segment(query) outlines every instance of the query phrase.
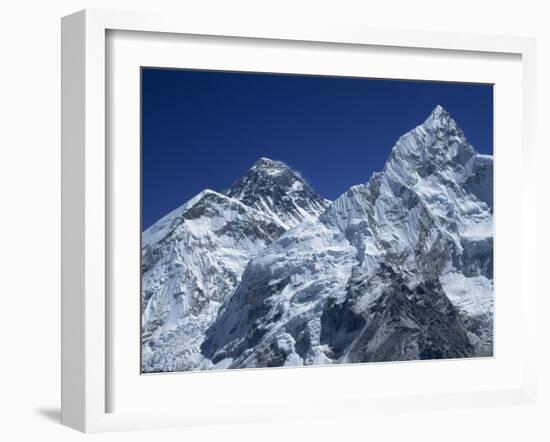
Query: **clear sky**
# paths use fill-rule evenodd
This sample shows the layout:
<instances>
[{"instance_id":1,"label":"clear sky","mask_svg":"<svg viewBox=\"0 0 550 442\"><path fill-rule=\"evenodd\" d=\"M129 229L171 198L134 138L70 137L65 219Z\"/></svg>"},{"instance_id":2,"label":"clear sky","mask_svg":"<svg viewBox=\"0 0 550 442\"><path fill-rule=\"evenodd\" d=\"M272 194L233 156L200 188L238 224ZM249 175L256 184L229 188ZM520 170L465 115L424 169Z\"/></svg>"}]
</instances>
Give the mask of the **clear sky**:
<instances>
[{"instance_id":1,"label":"clear sky","mask_svg":"<svg viewBox=\"0 0 550 442\"><path fill-rule=\"evenodd\" d=\"M142 224L144 229L206 188L222 192L237 179L261 156L281 160L300 173L313 188L324 197L333 200L353 185L367 182L373 172L381 170L392 148L399 137L423 122L438 103L448 110L479 153L493 154L493 86L489 85L334 77L259 74L143 68L142 73Z\"/></svg>"}]
</instances>

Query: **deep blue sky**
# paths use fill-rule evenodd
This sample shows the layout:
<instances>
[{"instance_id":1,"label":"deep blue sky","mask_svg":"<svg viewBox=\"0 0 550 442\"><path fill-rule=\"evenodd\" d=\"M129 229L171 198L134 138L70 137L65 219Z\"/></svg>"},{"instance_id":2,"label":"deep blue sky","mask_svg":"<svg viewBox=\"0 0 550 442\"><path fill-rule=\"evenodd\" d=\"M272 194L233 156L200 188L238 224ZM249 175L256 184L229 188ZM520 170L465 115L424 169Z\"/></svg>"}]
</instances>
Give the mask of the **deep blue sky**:
<instances>
[{"instance_id":1,"label":"deep blue sky","mask_svg":"<svg viewBox=\"0 0 550 442\"><path fill-rule=\"evenodd\" d=\"M471 143L479 152L493 154L493 87L489 85L308 76L257 74L143 68L142 73L142 223L145 228L207 187L220 192L228 187L261 156L283 161L299 172L319 194L333 200L354 184L367 182L373 172L381 170L394 144L401 135L423 122L436 105L440 104L451 113Z\"/></svg>"}]
</instances>

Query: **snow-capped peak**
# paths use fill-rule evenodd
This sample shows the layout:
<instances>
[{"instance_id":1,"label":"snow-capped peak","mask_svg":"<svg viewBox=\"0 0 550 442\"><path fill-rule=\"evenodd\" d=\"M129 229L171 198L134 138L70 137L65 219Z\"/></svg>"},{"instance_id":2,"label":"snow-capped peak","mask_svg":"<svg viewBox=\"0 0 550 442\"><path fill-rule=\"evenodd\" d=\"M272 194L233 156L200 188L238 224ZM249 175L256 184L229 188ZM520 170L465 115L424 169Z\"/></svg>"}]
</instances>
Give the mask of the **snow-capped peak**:
<instances>
[{"instance_id":1,"label":"snow-capped peak","mask_svg":"<svg viewBox=\"0 0 550 442\"><path fill-rule=\"evenodd\" d=\"M227 190L225 194L240 201L244 204L272 217L280 221L285 228L290 228L307 219L317 218L329 203L310 188L301 176L284 163L263 157L254 163L252 167Z\"/></svg>"},{"instance_id":2,"label":"snow-capped peak","mask_svg":"<svg viewBox=\"0 0 550 442\"><path fill-rule=\"evenodd\" d=\"M216 195L223 196L210 189L205 189L180 206L168 213L143 232L142 237L142 246L145 247L165 237L170 230L174 228L174 223L181 215L204 199L210 195Z\"/></svg>"},{"instance_id":3,"label":"snow-capped peak","mask_svg":"<svg viewBox=\"0 0 550 442\"><path fill-rule=\"evenodd\" d=\"M256 170L261 169L265 170L266 169L289 170L291 170L284 162L275 160L265 157L260 157L254 164L251 169Z\"/></svg>"},{"instance_id":4,"label":"snow-capped peak","mask_svg":"<svg viewBox=\"0 0 550 442\"><path fill-rule=\"evenodd\" d=\"M473 159L476 154L474 148L470 145L461 129L451 115L442 106L438 105L423 123L399 138L384 168L384 172L390 175L396 183L412 186L419 180L436 172L440 173L447 172L457 180L461 180L460 176L465 176L470 173Z\"/></svg>"},{"instance_id":5,"label":"snow-capped peak","mask_svg":"<svg viewBox=\"0 0 550 442\"><path fill-rule=\"evenodd\" d=\"M269 177L267 176L275 177L281 175L288 175L293 177L298 180L303 181L303 180L299 174L293 170L286 164L284 162L264 157L262 157L257 160L242 178L247 177L255 176L262 177ZM233 187L237 183L234 183Z\"/></svg>"},{"instance_id":6,"label":"snow-capped peak","mask_svg":"<svg viewBox=\"0 0 550 442\"><path fill-rule=\"evenodd\" d=\"M437 105L423 123L420 127L422 127L427 130L431 130L436 131L436 130L461 131L455 120L454 120L449 112L440 105Z\"/></svg>"},{"instance_id":7,"label":"snow-capped peak","mask_svg":"<svg viewBox=\"0 0 550 442\"><path fill-rule=\"evenodd\" d=\"M438 104L432 111L429 117L436 118L443 116L448 116L450 115L449 112L440 105Z\"/></svg>"}]
</instances>

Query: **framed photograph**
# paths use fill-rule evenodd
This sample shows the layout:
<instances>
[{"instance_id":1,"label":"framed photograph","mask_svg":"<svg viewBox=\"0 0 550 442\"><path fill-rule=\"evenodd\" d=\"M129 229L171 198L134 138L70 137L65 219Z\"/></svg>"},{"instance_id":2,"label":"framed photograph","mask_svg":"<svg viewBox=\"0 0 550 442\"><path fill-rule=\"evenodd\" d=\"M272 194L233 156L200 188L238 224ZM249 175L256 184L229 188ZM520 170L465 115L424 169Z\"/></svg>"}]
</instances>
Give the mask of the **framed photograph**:
<instances>
[{"instance_id":1,"label":"framed photograph","mask_svg":"<svg viewBox=\"0 0 550 442\"><path fill-rule=\"evenodd\" d=\"M432 408L470 407L532 402L534 398L535 262L535 185L530 169L534 161L534 43L531 39L304 25L299 29L260 23L219 23L103 11L85 11L63 18L62 357L62 423L85 432L362 414Z\"/></svg>"}]
</instances>

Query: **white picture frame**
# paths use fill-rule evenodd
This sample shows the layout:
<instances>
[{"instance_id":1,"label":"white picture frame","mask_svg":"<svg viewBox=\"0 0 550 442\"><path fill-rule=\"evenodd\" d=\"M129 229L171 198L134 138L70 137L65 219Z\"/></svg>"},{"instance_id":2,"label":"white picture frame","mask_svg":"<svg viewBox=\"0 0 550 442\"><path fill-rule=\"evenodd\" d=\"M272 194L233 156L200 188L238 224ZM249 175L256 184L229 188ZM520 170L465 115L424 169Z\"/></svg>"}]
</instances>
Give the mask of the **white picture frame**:
<instances>
[{"instance_id":1,"label":"white picture frame","mask_svg":"<svg viewBox=\"0 0 550 442\"><path fill-rule=\"evenodd\" d=\"M112 318L107 290L109 277L107 269L109 245L114 231L107 227L112 201L109 194L106 120L108 116L106 71L108 54L106 36L111 31L150 32L172 35L211 36L319 44L335 43L344 46L375 46L379 48L425 49L474 53L480 58L487 54L511 54L521 58L521 122L521 146L517 148L522 161L521 216L521 327L525 337L534 336L536 311L535 251L536 197L534 167L536 156L534 135L535 83L535 40L525 38L405 31L394 31L305 24L299 28L282 24L237 22L221 23L198 20L193 17L173 17L95 10L85 10L62 19L62 357L62 424L86 432L208 424L212 423L249 422L274 419L319 417L340 414L368 414L374 410L390 412L409 409L444 408L530 403L535 400L534 338L525 340L525 350L521 357L521 383L503 387L451 393L437 390L421 395L391 394L374 397L362 396L348 397L337 393L324 399L316 399L306 408L302 403L256 407L247 397L231 399L235 409L207 416L198 406L195 413L180 409L113 411L109 405L109 394L113 386L109 375L112 358L108 336ZM303 369L284 370L286 379L302 379ZM195 374L185 382L204 382L204 374ZM240 382L247 383L242 372L229 375ZM181 375L172 375L173 383Z\"/></svg>"}]
</instances>

